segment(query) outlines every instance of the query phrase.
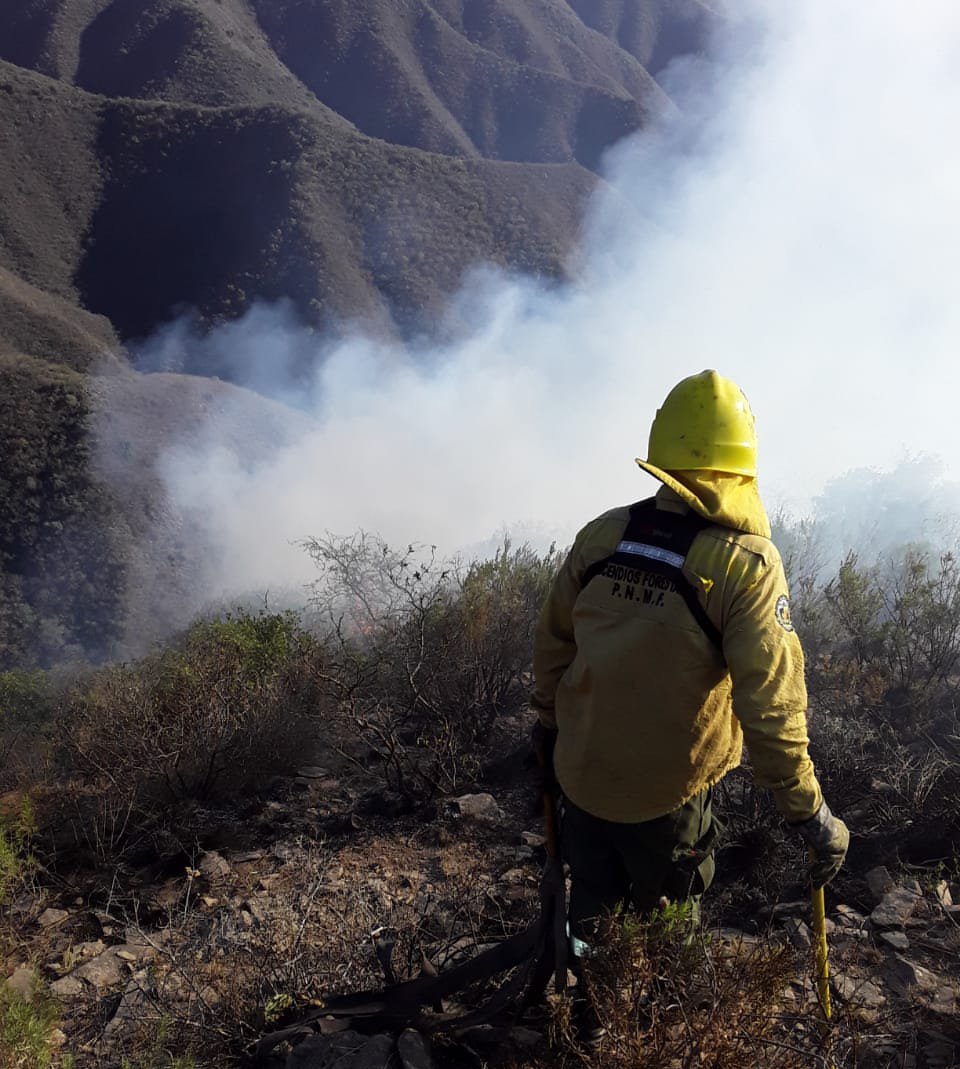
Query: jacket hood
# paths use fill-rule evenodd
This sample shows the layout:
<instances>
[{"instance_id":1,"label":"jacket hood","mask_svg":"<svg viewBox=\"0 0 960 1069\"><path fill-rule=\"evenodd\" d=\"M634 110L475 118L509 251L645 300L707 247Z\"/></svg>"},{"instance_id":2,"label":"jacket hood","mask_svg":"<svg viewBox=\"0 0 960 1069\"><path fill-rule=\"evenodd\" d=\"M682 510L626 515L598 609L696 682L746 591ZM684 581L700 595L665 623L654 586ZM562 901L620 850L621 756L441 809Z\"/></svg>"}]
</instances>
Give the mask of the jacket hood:
<instances>
[{"instance_id":1,"label":"jacket hood","mask_svg":"<svg viewBox=\"0 0 960 1069\"><path fill-rule=\"evenodd\" d=\"M638 458L635 463L672 491L696 513L713 523L767 538L771 538L771 525L760 498L756 478L709 471L688 470L680 472L668 472Z\"/></svg>"}]
</instances>

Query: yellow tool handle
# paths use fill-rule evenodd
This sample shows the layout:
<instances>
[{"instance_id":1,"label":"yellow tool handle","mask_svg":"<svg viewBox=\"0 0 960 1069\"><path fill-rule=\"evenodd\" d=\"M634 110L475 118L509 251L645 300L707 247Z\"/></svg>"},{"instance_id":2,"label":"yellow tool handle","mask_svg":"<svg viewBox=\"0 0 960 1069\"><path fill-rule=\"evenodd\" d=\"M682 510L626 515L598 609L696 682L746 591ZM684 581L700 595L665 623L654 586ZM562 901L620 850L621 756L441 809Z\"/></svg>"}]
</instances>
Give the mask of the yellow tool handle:
<instances>
[{"instance_id":1,"label":"yellow tool handle","mask_svg":"<svg viewBox=\"0 0 960 1069\"><path fill-rule=\"evenodd\" d=\"M818 996L825 1019L830 1022L832 1014L829 986L829 967L825 912L824 888L813 888L811 897L817 986Z\"/></svg>"}]
</instances>

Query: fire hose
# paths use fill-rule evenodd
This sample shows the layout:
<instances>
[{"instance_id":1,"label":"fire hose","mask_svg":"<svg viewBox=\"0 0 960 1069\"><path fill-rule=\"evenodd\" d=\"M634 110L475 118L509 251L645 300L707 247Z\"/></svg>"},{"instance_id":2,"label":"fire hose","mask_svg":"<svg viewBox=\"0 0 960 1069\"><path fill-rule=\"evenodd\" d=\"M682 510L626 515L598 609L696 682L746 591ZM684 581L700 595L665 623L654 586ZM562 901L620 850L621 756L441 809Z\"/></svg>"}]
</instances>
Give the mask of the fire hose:
<instances>
[{"instance_id":1,"label":"fire hose","mask_svg":"<svg viewBox=\"0 0 960 1069\"><path fill-rule=\"evenodd\" d=\"M567 969L566 895L558 832L556 788L547 782L543 753L538 753L544 780L542 791L547 858L540 884L540 905L538 917L521 931L463 963L439 972L432 968L419 978L392 984L391 945L379 944L376 951L389 985L382 989L325 997L287 1027L263 1036L253 1052L257 1066L266 1066L272 1052L284 1042L296 1042L316 1033L325 1034L350 1028L365 1033L396 1031L411 1027L427 1034L457 1035L508 1012L513 1019L541 999L552 974L556 992L566 991ZM441 1000L504 972L511 973L476 1010L457 1014L443 1013Z\"/></svg>"}]
</instances>

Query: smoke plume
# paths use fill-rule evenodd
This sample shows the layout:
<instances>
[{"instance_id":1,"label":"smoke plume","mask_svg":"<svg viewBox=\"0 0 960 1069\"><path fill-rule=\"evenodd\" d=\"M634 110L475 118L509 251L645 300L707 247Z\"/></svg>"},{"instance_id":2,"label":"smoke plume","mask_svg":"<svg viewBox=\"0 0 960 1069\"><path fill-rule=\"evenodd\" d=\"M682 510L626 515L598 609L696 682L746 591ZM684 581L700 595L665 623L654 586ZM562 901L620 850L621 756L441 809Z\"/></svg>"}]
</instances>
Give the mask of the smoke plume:
<instances>
[{"instance_id":1,"label":"smoke plume","mask_svg":"<svg viewBox=\"0 0 960 1069\"><path fill-rule=\"evenodd\" d=\"M159 471L174 502L215 548L209 593L301 584L312 576L310 561L296 543L311 535L373 529L392 542L424 541L452 551L482 542L507 526L565 543L593 514L653 490L632 460L645 452L649 424L661 399L679 378L711 366L741 383L757 413L764 497L805 514L820 500L824 516L844 511L910 534L912 518L886 496L906 482L905 507L924 510L924 522L957 509L956 483L960 252L960 144L953 133L960 108L960 12L951 0L923 4L754 0L741 6L709 59L678 62L665 79L680 112L614 148L585 226L573 283L560 289L478 268L458 298L459 334L427 352L354 336L330 349L303 327L287 307L262 308L203 340L174 325L141 353L147 367L190 366L191 345L222 353L236 380L296 408L305 425L293 439L251 458L224 447L223 410L162 455ZM283 369L304 366L304 352L316 351L314 378L294 381ZM866 481L842 477L867 468Z\"/></svg>"}]
</instances>

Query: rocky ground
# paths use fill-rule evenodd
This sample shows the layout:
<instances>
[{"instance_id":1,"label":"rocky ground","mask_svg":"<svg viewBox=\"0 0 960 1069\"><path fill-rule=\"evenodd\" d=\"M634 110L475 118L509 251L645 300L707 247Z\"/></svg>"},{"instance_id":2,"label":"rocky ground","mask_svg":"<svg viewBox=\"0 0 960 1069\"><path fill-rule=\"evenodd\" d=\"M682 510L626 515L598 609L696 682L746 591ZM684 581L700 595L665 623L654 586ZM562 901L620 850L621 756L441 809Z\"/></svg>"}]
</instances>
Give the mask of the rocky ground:
<instances>
[{"instance_id":1,"label":"rocky ground","mask_svg":"<svg viewBox=\"0 0 960 1069\"><path fill-rule=\"evenodd\" d=\"M173 1053L192 1052L198 1065L244 1064L261 1034L280 1028L324 995L382 986L385 981L373 947L378 938L394 943L393 963L399 980L448 967L526 925L536 914L544 842L528 788L519 780L519 761L515 771L474 792L414 807L387 790L371 791L359 771L325 765L304 766L293 776L276 779L255 803L192 812L196 833L190 845L164 856L132 855L120 865L104 864L108 845L89 832L85 854L46 852L34 886L17 897L9 910L15 942L2 974L24 996L34 998L38 979L62 1006L58 1039L75 1066L168 1066ZM960 906L952 901L960 889L934 871L895 875L878 866L842 885L857 901L848 905L828 890L828 919L835 1012L834 1064L940 1068L954 1065L960 1038ZM500 1027L483 1025L455 1043L429 1040L412 1031L371 1035L349 1029L315 1035L277 1053L272 1064L290 1069L372 1069L379 1066L572 1064L581 1061L555 1004L545 1013ZM732 958L744 969L779 947L789 947L792 969L763 1013L775 1019L770 1040L796 1052L791 1065L823 1065L823 1041L818 1029L808 900L771 902L746 912L730 879L708 906L704 952L713 969ZM692 1018L664 1026L682 1049ZM628 1064L600 1052L591 1064ZM671 1056L663 1065L700 1064Z\"/></svg>"}]
</instances>

